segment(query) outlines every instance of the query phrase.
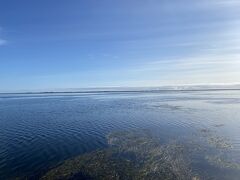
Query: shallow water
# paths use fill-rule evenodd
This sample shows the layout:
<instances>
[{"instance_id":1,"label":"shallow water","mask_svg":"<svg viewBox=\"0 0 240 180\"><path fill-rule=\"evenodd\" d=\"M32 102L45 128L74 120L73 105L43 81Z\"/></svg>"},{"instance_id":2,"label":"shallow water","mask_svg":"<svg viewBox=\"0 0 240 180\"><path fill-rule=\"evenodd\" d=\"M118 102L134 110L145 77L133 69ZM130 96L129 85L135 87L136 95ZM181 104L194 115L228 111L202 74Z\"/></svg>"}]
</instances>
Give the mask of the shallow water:
<instances>
[{"instance_id":1,"label":"shallow water","mask_svg":"<svg viewBox=\"0 0 240 180\"><path fill-rule=\"evenodd\" d=\"M0 179L6 179L18 177L26 177L33 178L40 177L51 168L56 166L65 160L88 152L107 147L107 142L106 135L115 131L148 129L164 143L171 141L186 142L186 138L190 141L205 142L220 149L226 147L227 150L223 150L226 155L236 164L240 163L240 91L236 90L228 90L224 91L166 91L152 92L102 93L44 94L0 94ZM219 157L207 157L211 165L197 162L196 168L200 172L209 172L209 174L214 174L218 173L219 169L214 168ZM239 169L235 171L229 171L226 177L237 178Z\"/></svg>"}]
</instances>

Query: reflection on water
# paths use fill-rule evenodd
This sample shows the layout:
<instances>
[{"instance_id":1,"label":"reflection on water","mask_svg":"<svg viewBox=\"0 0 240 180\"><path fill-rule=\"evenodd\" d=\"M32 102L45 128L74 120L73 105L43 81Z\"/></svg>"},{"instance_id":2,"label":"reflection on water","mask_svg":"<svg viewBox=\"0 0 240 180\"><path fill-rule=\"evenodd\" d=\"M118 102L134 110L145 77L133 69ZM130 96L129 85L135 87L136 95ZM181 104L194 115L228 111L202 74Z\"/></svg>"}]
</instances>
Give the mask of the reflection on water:
<instances>
[{"instance_id":1,"label":"reflection on water","mask_svg":"<svg viewBox=\"0 0 240 180\"><path fill-rule=\"evenodd\" d=\"M156 178L160 176L164 179L184 178L193 179L239 179L240 147L240 91L195 91L157 92L99 93L75 94L21 95L0 95L0 179L23 178L37 179L41 177L55 177L55 171L60 171L59 176L64 172L72 178L83 177L117 177L141 179ZM102 171L104 167L109 171Z\"/></svg>"}]
</instances>

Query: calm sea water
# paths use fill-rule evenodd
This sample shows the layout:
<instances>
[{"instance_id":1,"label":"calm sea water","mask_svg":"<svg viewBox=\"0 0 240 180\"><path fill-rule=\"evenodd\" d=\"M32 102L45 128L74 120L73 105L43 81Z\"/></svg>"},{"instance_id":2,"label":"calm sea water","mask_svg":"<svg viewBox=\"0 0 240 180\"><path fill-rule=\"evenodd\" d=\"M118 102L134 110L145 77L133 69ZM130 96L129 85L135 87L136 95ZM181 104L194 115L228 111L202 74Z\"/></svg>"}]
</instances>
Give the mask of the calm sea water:
<instances>
[{"instance_id":1,"label":"calm sea water","mask_svg":"<svg viewBox=\"0 0 240 180\"><path fill-rule=\"evenodd\" d=\"M35 178L39 176L50 168L69 158L97 149L106 147L106 135L112 131L144 129L149 129L164 141L171 139L179 139L190 136L202 129L210 129L217 135L226 138L233 147L231 151L236 162L240 161L240 91L236 90L227 90L223 91L168 91L152 92L100 93L42 94L0 94L0 179L8 179L18 177L26 177Z\"/></svg>"}]
</instances>

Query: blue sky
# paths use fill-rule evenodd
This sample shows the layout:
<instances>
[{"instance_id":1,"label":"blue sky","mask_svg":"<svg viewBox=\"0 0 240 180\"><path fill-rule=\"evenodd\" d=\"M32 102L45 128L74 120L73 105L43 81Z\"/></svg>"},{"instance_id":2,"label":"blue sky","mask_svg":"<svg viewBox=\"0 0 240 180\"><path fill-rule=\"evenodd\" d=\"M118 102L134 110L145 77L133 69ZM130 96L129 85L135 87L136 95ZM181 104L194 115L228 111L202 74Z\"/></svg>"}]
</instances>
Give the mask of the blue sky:
<instances>
[{"instance_id":1,"label":"blue sky","mask_svg":"<svg viewBox=\"0 0 240 180\"><path fill-rule=\"evenodd\" d=\"M240 0L235 0L154 0L101 0L73 0L69 1L63 0L43 0L39 1L33 0L0 0L0 92L5 91L68 88L125 86L152 86L194 84L227 84L240 83Z\"/></svg>"}]
</instances>

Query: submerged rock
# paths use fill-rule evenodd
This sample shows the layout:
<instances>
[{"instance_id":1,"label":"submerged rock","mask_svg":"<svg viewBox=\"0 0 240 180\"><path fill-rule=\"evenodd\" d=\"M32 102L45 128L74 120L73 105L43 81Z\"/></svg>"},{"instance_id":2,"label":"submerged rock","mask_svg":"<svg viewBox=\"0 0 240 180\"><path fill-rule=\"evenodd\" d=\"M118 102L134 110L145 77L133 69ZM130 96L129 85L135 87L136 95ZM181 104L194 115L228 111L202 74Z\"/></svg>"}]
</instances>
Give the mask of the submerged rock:
<instances>
[{"instance_id":1,"label":"submerged rock","mask_svg":"<svg viewBox=\"0 0 240 180\"><path fill-rule=\"evenodd\" d=\"M145 179L160 180L162 179L167 180L178 180L199 179L193 175L186 156L185 148L181 145L174 143L166 145L161 145L158 139L153 138L150 133L146 131L141 131L139 132L136 131L132 132L116 132L107 136L110 147L109 148L92 152L84 155L79 156L73 159L65 161L62 165L49 171L42 179L50 180L59 179L121 179L126 180L130 179L137 180Z\"/></svg>"}]
</instances>

